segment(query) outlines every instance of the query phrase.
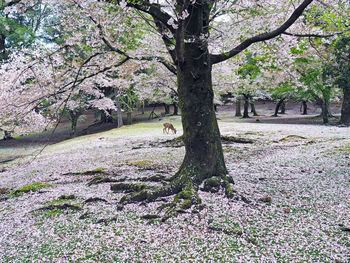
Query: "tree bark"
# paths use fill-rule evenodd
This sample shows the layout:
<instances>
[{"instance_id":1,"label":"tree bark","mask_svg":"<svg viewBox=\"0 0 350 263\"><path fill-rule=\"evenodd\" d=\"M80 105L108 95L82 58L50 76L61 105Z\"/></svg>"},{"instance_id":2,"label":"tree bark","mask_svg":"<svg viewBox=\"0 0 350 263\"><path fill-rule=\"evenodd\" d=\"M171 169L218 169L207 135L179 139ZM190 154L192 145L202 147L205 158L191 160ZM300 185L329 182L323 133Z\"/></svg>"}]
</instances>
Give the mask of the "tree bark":
<instances>
[{"instance_id":1,"label":"tree bark","mask_svg":"<svg viewBox=\"0 0 350 263\"><path fill-rule=\"evenodd\" d=\"M176 102L174 102L173 105L173 115L178 115L178 106Z\"/></svg>"},{"instance_id":2,"label":"tree bark","mask_svg":"<svg viewBox=\"0 0 350 263\"><path fill-rule=\"evenodd\" d=\"M108 114L106 114L106 112L102 110L101 113L101 122L104 123L113 123L113 120L110 110L108 110Z\"/></svg>"},{"instance_id":3,"label":"tree bark","mask_svg":"<svg viewBox=\"0 0 350 263\"><path fill-rule=\"evenodd\" d=\"M228 173L225 165L220 135L213 103L214 95L212 84L211 73L212 69L207 42L200 39L200 35L208 33L209 25L209 9L208 1L204 0L198 0L192 9L191 16L179 27L183 27L182 36L177 36L176 50L178 59L177 71L179 102L181 111L183 130L183 135L186 152L184 159L179 171L175 176L177 184L182 188L189 184L197 188L204 180L214 176L223 177ZM186 43L182 42L179 38L191 39L194 38L198 40Z\"/></svg>"},{"instance_id":4,"label":"tree bark","mask_svg":"<svg viewBox=\"0 0 350 263\"><path fill-rule=\"evenodd\" d=\"M8 140L13 139L13 138L10 131L3 130L4 134L3 140Z\"/></svg>"},{"instance_id":5,"label":"tree bark","mask_svg":"<svg viewBox=\"0 0 350 263\"><path fill-rule=\"evenodd\" d=\"M119 95L117 93L115 97L115 102L117 110L117 124L118 128L122 127L123 126L123 122L121 108L119 99Z\"/></svg>"},{"instance_id":6,"label":"tree bark","mask_svg":"<svg viewBox=\"0 0 350 263\"><path fill-rule=\"evenodd\" d=\"M259 116L256 111L255 105L254 102L250 102L251 109L251 113L252 112L254 116Z\"/></svg>"},{"instance_id":7,"label":"tree bark","mask_svg":"<svg viewBox=\"0 0 350 263\"><path fill-rule=\"evenodd\" d=\"M348 126L350 125L350 83L349 85L343 88L343 101L341 111L341 116L340 123L345 125Z\"/></svg>"},{"instance_id":8,"label":"tree bark","mask_svg":"<svg viewBox=\"0 0 350 263\"><path fill-rule=\"evenodd\" d=\"M242 116L241 109L241 99L237 98L236 103L235 112L235 116L238 117Z\"/></svg>"},{"instance_id":9,"label":"tree bark","mask_svg":"<svg viewBox=\"0 0 350 263\"><path fill-rule=\"evenodd\" d=\"M276 105L275 112L273 116L273 117L277 117L278 116L278 112L280 107L284 101L286 99L283 98L281 99L280 99Z\"/></svg>"},{"instance_id":10,"label":"tree bark","mask_svg":"<svg viewBox=\"0 0 350 263\"><path fill-rule=\"evenodd\" d=\"M141 109L142 113L141 111L142 115L145 114L145 102L143 99Z\"/></svg>"},{"instance_id":11,"label":"tree bark","mask_svg":"<svg viewBox=\"0 0 350 263\"><path fill-rule=\"evenodd\" d=\"M308 114L307 109L308 109L307 104L307 102L306 101L302 101L302 115L307 115Z\"/></svg>"},{"instance_id":12,"label":"tree bark","mask_svg":"<svg viewBox=\"0 0 350 263\"><path fill-rule=\"evenodd\" d=\"M6 53L5 42L6 36L4 34L0 34L0 61L6 59Z\"/></svg>"},{"instance_id":13,"label":"tree bark","mask_svg":"<svg viewBox=\"0 0 350 263\"><path fill-rule=\"evenodd\" d=\"M322 115L323 123L325 124L329 123L329 118L328 120L329 114L329 109L328 102L326 100L322 100L321 108L322 110Z\"/></svg>"},{"instance_id":14,"label":"tree bark","mask_svg":"<svg viewBox=\"0 0 350 263\"><path fill-rule=\"evenodd\" d=\"M243 117L241 118L249 118L249 112L248 114L249 110L249 97L245 95L244 96L244 106Z\"/></svg>"},{"instance_id":15,"label":"tree bark","mask_svg":"<svg viewBox=\"0 0 350 263\"><path fill-rule=\"evenodd\" d=\"M127 112L127 125L131 125L132 123L132 113L131 112Z\"/></svg>"},{"instance_id":16,"label":"tree bark","mask_svg":"<svg viewBox=\"0 0 350 263\"><path fill-rule=\"evenodd\" d=\"M163 103L165 111L165 115L170 114L170 106L168 104L164 103Z\"/></svg>"},{"instance_id":17,"label":"tree bark","mask_svg":"<svg viewBox=\"0 0 350 263\"><path fill-rule=\"evenodd\" d=\"M76 137L77 135L77 125L78 119L80 115L81 114L77 114L73 111L69 111L71 123L71 135L72 137Z\"/></svg>"},{"instance_id":18,"label":"tree bark","mask_svg":"<svg viewBox=\"0 0 350 263\"><path fill-rule=\"evenodd\" d=\"M279 113L284 114L285 114L286 110L286 104L284 100L281 104L280 109L281 107L281 112Z\"/></svg>"}]
</instances>

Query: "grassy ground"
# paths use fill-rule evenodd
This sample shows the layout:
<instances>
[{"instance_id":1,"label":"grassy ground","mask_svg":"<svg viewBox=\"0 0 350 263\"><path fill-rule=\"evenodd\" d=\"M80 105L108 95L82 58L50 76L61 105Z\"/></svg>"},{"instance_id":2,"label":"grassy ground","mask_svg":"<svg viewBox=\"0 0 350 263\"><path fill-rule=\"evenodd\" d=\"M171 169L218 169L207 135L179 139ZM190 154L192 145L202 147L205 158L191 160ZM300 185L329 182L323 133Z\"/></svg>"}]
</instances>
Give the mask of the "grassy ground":
<instances>
[{"instance_id":1,"label":"grassy ground","mask_svg":"<svg viewBox=\"0 0 350 263\"><path fill-rule=\"evenodd\" d=\"M48 146L38 157L28 156L0 165L0 223L0 262L339 262L350 262L349 230L350 224L350 129L331 126L262 123L254 121L250 123L235 122L221 114L219 123L222 134L255 140L253 144L224 143L225 158L229 173L235 181L236 197L230 201L221 193L213 194L200 191L200 196L205 206L202 211L192 210L161 223L159 218L145 219L145 215L158 214L157 207L173 197L148 204L144 203L127 205L123 211L117 211L117 204L123 194L110 191L111 183L89 185L90 181L97 177L133 182L156 175L168 177L174 174L181 163L184 153L184 147L172 147L162 142L182 135L180 117L167 117L160 122L156 120L68 140ZM162 121L173 122L178 131L176 135L162 133ZM161 182L146 182L151 185L159 185ZM18 155L22 152L17 148L13 154ZM32 146L31 151L40 149Z\"/></svg>"}]
</instances>

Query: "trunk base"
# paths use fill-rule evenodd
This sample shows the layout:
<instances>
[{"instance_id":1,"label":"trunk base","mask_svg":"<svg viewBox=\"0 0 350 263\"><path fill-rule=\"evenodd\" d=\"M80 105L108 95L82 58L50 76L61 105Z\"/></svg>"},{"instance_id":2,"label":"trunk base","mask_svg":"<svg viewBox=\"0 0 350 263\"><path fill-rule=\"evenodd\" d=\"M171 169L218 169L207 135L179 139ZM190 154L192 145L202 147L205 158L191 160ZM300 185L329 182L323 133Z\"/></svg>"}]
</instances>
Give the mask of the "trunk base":
<instances>
[{"instance_id":1,"label":"trunk base","mask_svg":"<svg viewBox=\"0 0 350 263\"><path fill-rule=\"evenodd\" d=\"M235 190L233 188L234 182L232 178L224 173L220 175L211 175L200 173L195 173L193 167L186 167L181 168L179 172L172 177L167 185L160 187L148 187L139 191L123 196L119 203L119 207L123 207L126 204L145 201L148 202L153 202L162 197L165 197L176 194L172 202L165 204L158 208L158 210L162 210L166 207L166 211L163 217L163 221L180 213L194 206L201 206L201 200L198 194L199 186L204 182L203 187L199 190L215 193L223 189L227 198L233 198L235 194Z\"/></svg>"}]
</instances>

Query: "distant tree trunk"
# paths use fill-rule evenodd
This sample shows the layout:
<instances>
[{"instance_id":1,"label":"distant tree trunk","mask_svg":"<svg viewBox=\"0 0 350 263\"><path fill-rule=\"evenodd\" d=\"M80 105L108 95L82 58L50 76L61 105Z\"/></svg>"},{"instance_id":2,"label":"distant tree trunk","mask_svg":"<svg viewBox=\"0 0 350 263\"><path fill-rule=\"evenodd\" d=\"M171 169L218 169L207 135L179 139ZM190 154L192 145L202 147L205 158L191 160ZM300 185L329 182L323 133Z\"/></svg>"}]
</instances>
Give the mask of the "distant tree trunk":
<instances>
[{"instance_id":1,"label":"distant tree trunk","mask_svg":"<svg viewBox=\"0 0 350 263\"><path fill-rule=\"evenodd\" d=\"M132 112L127 112L127 125L131 125L132 123Z\"/></svg>"},{"instance_id":2,"label":"distant tree trunk","mask_svg":"<svg viewBox=\"0 0 350 263\"><path fill-rule=\"evenodd\" d=\"M8 140L13 139L13 138L10 131L3 130L4 134L3 140Z\"/></svg>"},{"instance_id":3,"label":"distant tree trunk","mask_svg":"<svg viewBox=\"0 0 350 263\"><path fill-rule=\"evenodd\" d=\"M165 111L165 115L170 114L170 106L168 104L164 103L163 103Z\"/></svg>"},{"instance_id":4,"label":"distant tree trunk","mask_svg":"<svg viewBox=\"0 0 350 263\"><path fill-rule=\"evenodd\" d=\"M76 137L77 135L77 125L78 119L81 114L79 113L77 113L73 111L69 111L69 114L71 122L71 135L72 137Z\"/></svg>"},{"instance_id":5,"label":"distant tree trunk","mask_svg":"<svg viewBox=\"0 0 350 263\"><path fill-rule=\"evenodd\" d=\"M280 107L284 101L285 99L286 98L281 98L283 99L280 99L276 105L275 112L273 116L273 117L277 117L278 116L278 112Z\"/></svg>"},{"instance_id":6,"label":"distant tree trunk","mask_svg":"<svg viewBox=\"0 0 350 263\"><path fill-rule=\"evenodd\" d=\"M302 115L307 115L308 114L307 109L308 109L307 104L307 102L303 100L302 103Z\"/></svg>"},{"instance_id":7,"label":"distant tree trunk","mask_svg":"<svg viewBox=\"0 0 350 263\"><path fill-rule=\"evenodd\" d=\"M254 116L259 116L256 111L255 105L254 102L250 102L251 109L251 113L252 112Z\"/></svg>"},{"instance_id":8,"label":"distant tree trunk","mask_svg":"<svg viewBox=\"0 0 350 263\"><path fill-rule=\"evenodd\" d=\"M350 84L343 88L343 101L341 111L341 116L340 123L345 125L348 126L350 125Z\"/></svg>"},{"instance_id":9,"label":"distant tree trunk","mask_svg":"<svg viewBox=\"0 0 350 263\"><path fill-rule=\"evenodd\" d=\"M280 112L281 114L285 114L286 110L286 105L285 101L283 101L280 107L281 107L281 111Z\"/></svg>"},{"instance_id":10,"label":"distant tree trunk","mask_svg":"<svg viewBox=\"0 0 350 263\"><path fill-rule=\"evenodd\" d=\"M142 114L145 114L145 103L143 99L142 103L142 107L141 108Z\"/></svg>"},{"instance_id":11,"label":"distant tree trunk","mask_svg":"<svg viewBox=\"0 0 350 263\"><path fill-rule=\"evenodd\" d=\"M117 122L118 128L122 127L123 126L123 122L121 108L119 99L119 95L116 94L115 102L117 110Z\"/></svg>"},{"instance_id":12,"label":"distant tree trunk","mask_svg":"<svg viewBox=\"0 0 350 263\"><path fill-rule=\"evenodd\" d=\"M217 104L214 104L214 111L217 112Z\"/></svg>"},{"instance_id":13,"label":"distant tree trunk","mask_svg":"<svg viewBox=\"0 0 350 263\"><path fill-rule=\"evenodd\" d=\"M5 42L6 36L0 33L0 61L6 58L6 53Z\"/></svg>"},{"instance_id":14,"label":"distant tree trunk","mask_svg":"<svg viewBox=\"0 0 350 263\"><path fill-rule=\"evenodd\" d=\"M245 95L244 96L244 106L243 117L241 118L249 118L249 113L248 115L249 109L249 97Z\"/></svg>"},{"instance_id":15,"label":"distant tree trunk","mask_svg":"<svg viewBox=\"0 0 350 263\"><path fill-rule=\"evenodd\" d=\"M237 97L236 103L235 116L238 117L242 116L241 109L241 100L238 98Z\"/></svg>"},{"instance_id":16,"label":"distant tree trunk","mask_svg":"<svg viewBox=\"0 0 350 263\"><path fill-rule=\"evenodd\" d=\"M109 111L108 109L107 114L106 112L102 110L101 113L101 122L104 123L113 123L113 119L111 113L110 109Z\"/></svg>"},{"instance_id":17,"label":"distant tree trunk","mask_svg":"<svg viewBox=\"0 0 350 263\"><path fill-rule=\"evenodd\" d=\"M173 110L173 115L178 115L178 105L175 101L173 104L174 112Z\"/></svg>"},{"instance_id":18,"label":"distant tree trunk","mask_svg":"<svg viewBox=\"0 0 350 263\"><path fill-rule=\"evenodd\" d=\"M325 124L329 123L329 104L326 100L322 100L321 108L322 110L322 115L323 123Z\"/></svg>"}]
</instances>

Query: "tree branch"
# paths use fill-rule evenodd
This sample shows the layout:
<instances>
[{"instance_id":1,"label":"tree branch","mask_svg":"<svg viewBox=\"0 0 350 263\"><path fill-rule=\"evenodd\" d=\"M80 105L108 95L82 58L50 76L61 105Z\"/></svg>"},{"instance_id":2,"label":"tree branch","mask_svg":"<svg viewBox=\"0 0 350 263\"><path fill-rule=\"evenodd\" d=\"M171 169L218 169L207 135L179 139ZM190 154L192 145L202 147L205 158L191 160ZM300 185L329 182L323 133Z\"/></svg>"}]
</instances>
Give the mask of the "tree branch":
<instances>
[{"instance_id":1,"label":"tree branch","mask_svg":"<svg viewBox=\"0 0 350 263\"><path fill-rule=\"evenodd\" d=\"M171 16L167 13L162 11L160 5L155 3L150 3L149 0L140 0L136 1L126 0L127 4L128 7L132 7L150 15L155 19L161 21L174 35L175 31L174 28L167 23L170 20ZM106 2L115 2L119 4L120 4L120 0L114 1L116 0L106 0Z\"/></svg>"},{"instance_id":2,"label":"tree branch","mask_svg":"<svg viewBox=\"0 0 350 263\"><path fill-rule=\"evenodd\" d=\"M310 37L319 38L329 38L335 36L342 35L344 33L348 31L350 31L350 29L345 30L340 32L338 32L331 34L324 34L326 35L320 34L299 34L287 32L283 32L282 34L296 37L303 37L312 38Z\"/></svg>"},{"instance_id":3,"label":"tree branch","mask_svg":"<svg viewBox=\"0 0 350 263\"><path fill-rule=\"evenodd\" d=\"M269 32L263 33L247 39L237 46L228 52L216 55L211 55L211 60L212 64L215 64L226 60L238 54L247 48L254 43L255 43L271 39L281 34L287 30L302 14L305 9L314 1L312 0L304 0L300 5L292 14L287 21L282 24L281 26L274 30Z\"/></svg>"}]
</instances>

